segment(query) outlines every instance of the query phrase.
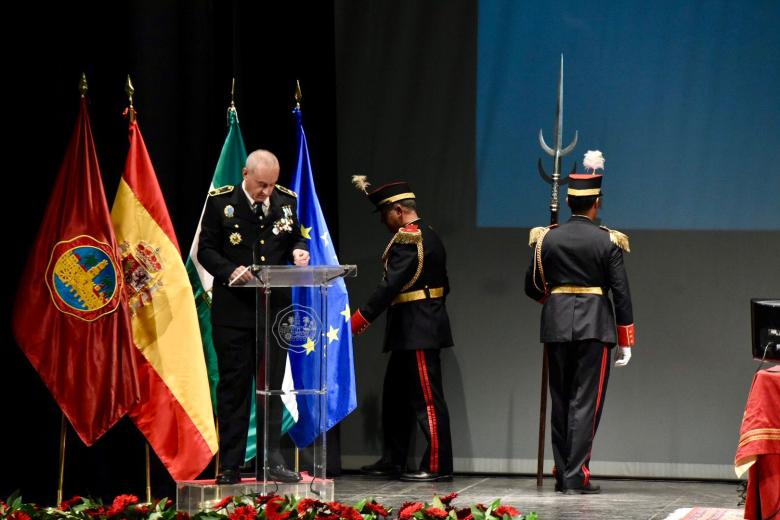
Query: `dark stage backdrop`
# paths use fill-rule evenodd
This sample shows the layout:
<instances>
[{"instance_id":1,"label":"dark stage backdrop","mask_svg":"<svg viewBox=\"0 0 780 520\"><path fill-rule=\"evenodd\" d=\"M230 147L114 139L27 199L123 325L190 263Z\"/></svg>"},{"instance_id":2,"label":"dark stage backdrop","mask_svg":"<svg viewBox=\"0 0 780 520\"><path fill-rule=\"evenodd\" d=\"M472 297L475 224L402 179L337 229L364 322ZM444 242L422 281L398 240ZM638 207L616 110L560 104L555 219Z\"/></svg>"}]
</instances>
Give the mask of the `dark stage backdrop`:
<instances>
[{"instance_id":1,"label":"dark stage backdrop","mask_svg":"<svg viewBox=\"0 0 780 520\"><path fill-rule=\"evenodd\" d=\"M389 237L371 213L370 205L349 184L348 175L365 172L377 185L400 177L411 181L425 220L437 228L447 248L452 291L448 300L456 346L443 355L445 390L450 408L456 471L535 472L541 354L538 305L523 295L523 276L529 262L528 226L547 224L549 191L542 185L532 193L516 189L524 174L528 185L542 182L535 170L540 151L535 138L540 127L551 136L560 52L567 51L567 139L579 128L582 142L573 155L579 160L588 147L603 146L608 160L605 186L609 225L630 234L632 253L625 256L634 301L638 343L629 367L613 370L604 413L593 453L593 475L699 478L734 478L732 466L743 408L754 368L749 345L749 298L780 294L780 237L776 196L739 197L746 216L763 214L765 219L733 226L776 231L663 231L646 229L637 215L615 212L619 207L678 215L664 197L647 201L641 188L626 194L623 205L611 196L625 172L609 159L647 141L703 138L690 132L710 120L671 118L663 136L620 134L626 122L614 114L616 99L628 107L624 94L606 90L593 99L587 63L625 73L622 84L641 83L636 71L659 66L650 41L645 54L622 53L622 44L656 36L642 31L648 17L599 27L591 36L602 39L601 55L587 42L568 37L565 50L550 39L571 27L587 38L588 2L528 3L463 0L411 2L340 0L336 2L336 53L339 117L338 154L342 261L360 265L359 277L350 285L353 309L363 303L382 274L379 258ZM386 357L380 353L384 319L354 342L360 408L343 425L344 467L356 467L378 457L381 383ZM694 113L734 114L730 143L779 142L764 129L743 124L742 106L766 107L756 117L776 114L779 101L771 88L754 90L761 97L750 101L729 89L719 90L713 85L700 96L692 94ZM752 48L741 67L775 71L780 67L777 38L755 42L765 25L757 23L754 31L728 32L727 39L690 40L708 31L700 27L673 44L679 54L702 52L706 57L724 50ZM484 184L477 157L479 121L492 124L493 134L479 136L487 141L511 130L514 161L502 162L504 181ZM720 209L722 193L741 194L741 178L733 165L720 172L704 172L701 206ZM653 84L654 98L633 96L638 111L652 113L676 108L681 77L661 77ZM495 77L482 78L484 89L478 89L478 29L494 33L490 59L496 62ZM662 166L642 167L658 159L649 151L625 158L626 175L646 174L651 180ZM777 15L774 2L740 2L738 22ZM679 31L677 15L705 9L699 23L712 24L711 3L682 2L679 14L667 2L669 25ZM665 167L682 169L693 150L684 145L663 150ZM477 107L511 98L523 105L540 102L523 112L506 105L478 119ZM757 162L750 173L760 168L767 186L778 186L774 163ZM714 139L702 152L722 155L721 135L707 134ZM501 225L482 219L482 210L510 215ZM509 79L501 65L538 72ZM482 19L482 11L501 8L515 14ZM511 62L515 43L525 50L521 63ZM658 227L705 227L692 220ZM714 2L718 20L732 2ZM548 442L546 472L553 466ZM602 110L611 109L610 120L602 119ZM672 170L662 183L675 183ZM613 31L628 38L605 38ZM760 214L750 205L763 201ZM731 227L719 220L712 228ZM543 29L558 27L549 37ZM748 82L742 77L723 81ZM532 34L516 33L530 27Z\"/></svg>"},{"instance_id":2,"label":"dark stage backdrop","mask_svg":"<svg viewBox=\"0 0 780 520\"><path fill-rule=\"evenodd\" d=\"M11 306L18 285L23 292L25 280L18 280L75 123L78 107L78 83L82 71L87 74L92 125L108 200L111 205L127 154L127 125L121 114L127 103L123 84L128 73L132 76L139 122L167 204L181 249L188 252L225 135L232 77L236 77L236 102L246 149L267 148L279 155L282 169L279 183L288 184L294 164L295 126L291 111L296 78L302 82L304 120L321 203L337 239L336 190L329 178L334 175L336 151L333 34L333 5L327 1L308 4L277 2L165 1L137 1L120 7L106 2L18 3L7 9L3 18L5 160L7 248L3 264L6 280L3 302L2 388L0 402L3 418L3 454L0 463L0 498L20 487L26 499L52 504L55 497L60 413L44 386L14 341L10 331ZM128 492L142 495L144 483L143 438L126 418L89 450L73 436L69 437L64 493L109 497ZM153 491L157 497L174 493L172 482L156 460L153 465Z\"/></svg>"}]
</instances>

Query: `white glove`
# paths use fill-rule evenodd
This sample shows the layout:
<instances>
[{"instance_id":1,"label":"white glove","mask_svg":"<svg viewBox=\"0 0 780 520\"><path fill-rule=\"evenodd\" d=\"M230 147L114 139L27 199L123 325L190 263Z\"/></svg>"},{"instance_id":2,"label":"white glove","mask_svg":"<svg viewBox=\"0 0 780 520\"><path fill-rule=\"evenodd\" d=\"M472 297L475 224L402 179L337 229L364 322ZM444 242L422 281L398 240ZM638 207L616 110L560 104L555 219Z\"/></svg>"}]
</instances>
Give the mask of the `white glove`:
<instances>
[{"instance_id":1,"label":"white glove","mask_svg":"<svg viewBox=\"0 0 780 520\"><path fill-rule=\"evenodd\" d=\"M632 355L631 351L631 347L625 347L619 346L616 351L615 358L615 367L623 367L627 365Z\"/></svg>"}]
</instances>

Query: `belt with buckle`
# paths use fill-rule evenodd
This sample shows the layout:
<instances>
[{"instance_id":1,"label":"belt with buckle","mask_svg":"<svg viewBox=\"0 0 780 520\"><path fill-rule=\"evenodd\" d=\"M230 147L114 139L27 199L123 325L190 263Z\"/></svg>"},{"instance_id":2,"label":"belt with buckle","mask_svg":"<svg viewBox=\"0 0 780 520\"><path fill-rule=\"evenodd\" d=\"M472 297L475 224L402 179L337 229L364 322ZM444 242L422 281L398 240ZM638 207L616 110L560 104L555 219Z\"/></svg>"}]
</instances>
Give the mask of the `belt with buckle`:
<instances>
[{"instance_id":1,"label":"belt with buckle","mask_svg":"<svg viewBox=\"0 0 780 520\"><path fill-rule=\"evenodd\" d=\"M603 289L600 287L593 287L570 285L562 285L554 287L551 291L550 290L551 294L588 294L603 295Z\"/></svg>"},{"instance_id":2,"label":"belt with buckle","mask_svg":"<svg viewBox=\"0 0 780 520\"><path fill-rule=\"evenodd\" d=\"M442 298L445 294L445 290L442 286L435 288L429 288L401 293L392 300L391 305L406 303L419 300Z\"/></svg>"}]
</instances>

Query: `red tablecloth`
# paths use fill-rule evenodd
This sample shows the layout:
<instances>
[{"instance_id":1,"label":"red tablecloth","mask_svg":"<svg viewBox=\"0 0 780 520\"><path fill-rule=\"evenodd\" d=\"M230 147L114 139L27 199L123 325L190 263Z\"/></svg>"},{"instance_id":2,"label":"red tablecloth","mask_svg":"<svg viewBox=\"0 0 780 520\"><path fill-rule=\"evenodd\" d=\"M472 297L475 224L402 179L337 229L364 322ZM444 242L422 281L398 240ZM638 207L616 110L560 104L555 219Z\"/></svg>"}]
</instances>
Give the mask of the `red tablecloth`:
<instances>
[{"instance_id":1,"label":"red tablecloth","mask_svg":"<svg viewBox=\"0 0 780 520\"><path fill-rule=\"evenodd\" d=\"M748 398L740 430L740 437L735 459L735 469L738 477L748 470L748 490L745 507L745 519L758 520L769 517L774 514L774 518L780 518L780 461L780 366L769 370L760 371L755 375Z\"/></svg>"}]
</instances>

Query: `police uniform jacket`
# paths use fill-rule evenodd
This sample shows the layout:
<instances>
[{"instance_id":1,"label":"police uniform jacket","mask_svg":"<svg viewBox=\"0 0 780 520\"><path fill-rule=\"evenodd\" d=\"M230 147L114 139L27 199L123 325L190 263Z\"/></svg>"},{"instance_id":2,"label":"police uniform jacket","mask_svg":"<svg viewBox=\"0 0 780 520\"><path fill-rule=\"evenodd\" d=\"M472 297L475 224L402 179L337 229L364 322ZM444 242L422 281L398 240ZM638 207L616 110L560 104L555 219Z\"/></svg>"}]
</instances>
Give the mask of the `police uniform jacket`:
<instances>
[{"instance_id":1,"label":"police uniform jacket","mask_svg":"<svg viewBox=\"0 0 780 520\"><path fill-rule=\"evenodd\" d=\"M608 344L616 344L620 333L620 345L633 346L633 315L629 286L623 260L623 249L628 250L628 238L621 233L598 226L587 217L574 215L564 224L547 228L533 228L529 242L534 246L534 253L525 280L525 291L528 296L543 303L541 323L541 343L595 340ZM590 294L584 291L600 287L603 294ZM611 291L614 311L608 296Z\"/></svg>"},{"instance_id":2,"label":"police uniform jacket","mask_svg":"<svg viewBox=\"0 0 780 520\"><path fill-rule=\"evenodd\" d=\"M289 265L292 261L292 250L297 249L309 250L306 241L302 236L296 213L296 196L294 192L277 185L270 197L270 205L267 216L263 216L260 208L254 213L240 184L212 190L208 199L202 220L199 240L198 261L214 278L211 313L212 324L239 327L255 327L255 291L245 287L228 287L229 277L237 267L254 265Z\"/></svg>"},{"instance_id":3,"label":"police uniform jacket","mask_svg":"<svg viewBox=\"0 0 780 520\"><path fill-rule=\"evenodd\" d=\"M419 219L399 230L388 245L382 257L385 267L384 276L360 312L368 322L372 322L387 309L387 316L384 351L438 349L453 346L453 341L445 301L449 288L446 266L446 254L445 249L437 233Z\"/></svg>"}]
</instances>

